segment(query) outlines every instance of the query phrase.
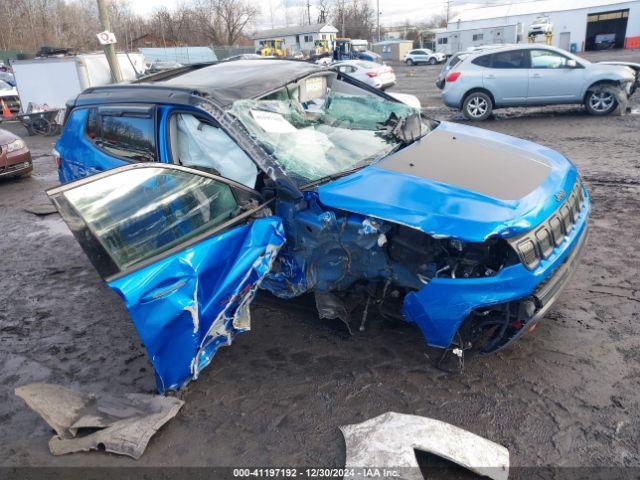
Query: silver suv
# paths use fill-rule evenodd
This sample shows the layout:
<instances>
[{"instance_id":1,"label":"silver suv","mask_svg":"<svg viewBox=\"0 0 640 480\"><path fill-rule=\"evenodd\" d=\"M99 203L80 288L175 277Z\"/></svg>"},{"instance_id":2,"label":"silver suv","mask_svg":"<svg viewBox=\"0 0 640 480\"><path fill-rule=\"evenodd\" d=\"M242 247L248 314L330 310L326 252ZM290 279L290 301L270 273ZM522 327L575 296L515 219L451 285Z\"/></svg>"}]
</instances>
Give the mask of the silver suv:
<instances>
[{"instance_id":1,"label":"silver suv","mask_svg":"<svg viewBox=\"0 0 640 480\"><path fill-rule=\"evenodd\" d=\"M494 109L503 107L560 104L584 104L589 114L604 115L611 113L621 104L624 108L628 99L635 89L636 73L629 67L593 63L555 47L534 44L507 47L470 53L447 74L442 95L443 101L447 106L461 110L469 120L485 120Z\"/></svg>"}]
</instances>

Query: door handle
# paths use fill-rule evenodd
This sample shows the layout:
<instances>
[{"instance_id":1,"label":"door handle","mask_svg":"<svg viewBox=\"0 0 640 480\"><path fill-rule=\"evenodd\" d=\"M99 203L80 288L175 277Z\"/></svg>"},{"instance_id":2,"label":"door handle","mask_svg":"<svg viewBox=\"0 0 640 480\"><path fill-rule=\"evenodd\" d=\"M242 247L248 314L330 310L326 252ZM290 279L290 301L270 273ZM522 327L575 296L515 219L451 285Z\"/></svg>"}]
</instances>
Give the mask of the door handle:
<instances>
[{"instance_id":1,"label":"door handle","mask_svg":"<svg viewBox=\"0 0 640 480\"><path fill-rule=\"evenodd\" d=\"M495 75L491 74L490 74L485 77L488 79L495 79Z\"/></svg>"},{"instance_id":2,"label":"door handle","mask_svg":"<svg viewBox=\"0 0 640 480\"><path fill-rule=\"evenodd\" d=\"M542 76L542 75L538 73L535 73L531 76L534 78L541 78Z\"/></svg>"},{"instance_id":3,"label":"door handle","mask_svg":"<svg viewBox=\"0 0 640 480\"><path fill-rule=\"evenodd\" d=\"M140 302L143 303L149 302L166 296L172 293L180 288L186 284L188 280L187 278L178 278L173 281L173 283L166 284L162 283L158 286L147 292L140 298Z\"/></svg>"}]
</instances>

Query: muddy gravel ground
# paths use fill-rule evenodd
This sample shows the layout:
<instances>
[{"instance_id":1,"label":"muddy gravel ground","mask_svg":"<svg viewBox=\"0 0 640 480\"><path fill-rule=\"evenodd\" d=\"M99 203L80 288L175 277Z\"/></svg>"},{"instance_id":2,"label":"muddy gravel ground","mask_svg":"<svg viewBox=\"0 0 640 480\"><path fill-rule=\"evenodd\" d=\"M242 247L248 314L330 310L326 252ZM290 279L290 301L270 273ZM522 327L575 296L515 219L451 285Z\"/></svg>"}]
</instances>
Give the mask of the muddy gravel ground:
<instances>
[{"instance_id":1,"label":"muddy gravel ground","mask_svg":"<svg viewBox=\"0 0 640 480\"><path fill-rule=\"evenodd\" d=\"M599 118L589 117L580 106L505 110L479 126L550 146L568 156L580 168L592 198L591 234L586 254L570 286L541 325L502 354L467 361L461 374L448 375L433 367L418 328L372 317L366 330L349 337L335 325L320 321L306 302L280 302L263 295L253 304L253 332L239 336L233 347L221 349L210 367L180 395L187 402L177 417L154 436L140 461L98 452L53 457L47 450L51 429L14 394L15 387L37 381L57 383L90 392L154 392L154 378L144 350L120 300L101 280L57 214L40 217L24 210L47 202L44 190L58 183L51 151L54 138L24 137L33 151L35 168L32 178L0 181L0 465L97 466L342 466L346 457L339 425L360 422L390 410L441 419L507 446L514 466L640 466L640 458L640 132L640 94L631 102L632 114ZM397 67L397 91L416 94L434 118L461 121L462 117L442 105L434 81L439 67ZM603 55L640 61L640 51L623 51ZM21 125L4 123L3 127L24 135Z\"/></svg>"}]
</instances>

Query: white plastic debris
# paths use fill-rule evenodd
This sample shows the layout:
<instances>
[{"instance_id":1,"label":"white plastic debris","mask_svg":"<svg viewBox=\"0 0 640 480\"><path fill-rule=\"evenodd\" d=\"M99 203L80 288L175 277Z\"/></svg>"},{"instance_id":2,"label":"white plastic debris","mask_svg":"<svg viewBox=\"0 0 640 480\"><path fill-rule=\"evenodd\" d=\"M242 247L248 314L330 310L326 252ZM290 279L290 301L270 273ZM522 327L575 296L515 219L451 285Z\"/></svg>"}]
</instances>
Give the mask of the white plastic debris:
<instances>
[{"instance_id":1,"label":"white plastic debris","mask_svg":"<svg viewBox=\"0 0 640 480\"><path fill-rule=\"evenodd\" d=\"M92 450L103 448L108 452L127 455L137 460L143 453L150 439L163 425L177 414L184 402L176 398L145 394L125 394L121 396L106 394L94 395L80 393L62 386L44 383L34 383L17 388L15 393L25 401L29 407L39 414L56 432L49 442L50 452L55 455Z\"/></svg>"},{"instance_id":2,"label":"white plastic debris","mask_svg":"<svg viewBox=\"0 0 640 480\"><path fill-rule=\"evenodd\" d=\"M423 480L414 450L418 450L431 453L455 463L476 473L498 480L507 480L509 470L509 452L505 447L462 429L439 420L413 415L388 412L359 424L348 425L340 427L346 442L346 459L345 470L350 473L344 478L366 478L374 468L385 474L408 480Z\"/></svg>"}]
</instances>

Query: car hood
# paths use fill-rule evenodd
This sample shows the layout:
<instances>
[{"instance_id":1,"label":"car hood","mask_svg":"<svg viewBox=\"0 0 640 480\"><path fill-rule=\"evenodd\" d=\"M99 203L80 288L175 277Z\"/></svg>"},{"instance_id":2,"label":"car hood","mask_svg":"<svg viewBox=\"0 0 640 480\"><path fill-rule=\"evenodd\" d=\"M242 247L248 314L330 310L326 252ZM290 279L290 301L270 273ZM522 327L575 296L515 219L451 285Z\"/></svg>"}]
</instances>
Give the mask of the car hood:
<instances>
[{"instance_id":1,"label":"car hood","mask_svg":"<svg viewBox=\"0 0 640 480\"><path fill-rule=\"evenodd\" d=\"M12 133L6 130L2 129L0 129L0 145L6 145L14 141L19 139L19 137Z\"/></svg>"},{"instance_id":2,"label":"car hood","mask_svg":"<svg viewBox=\"0 0 640 480\"><path fill-rule=\"evenodd\" d=\"M566 158L554 150L520 139L478 128L445 122L441 122L434 130L420 140L374 164L350 175L318 187L319 201L330 207L353 212L412 227L436 237L450 237L472 242L481 242L492 236L511 237L527 231L547 218L561 204L577 178L577 170Z\"/></svg>"}]
</instances>

